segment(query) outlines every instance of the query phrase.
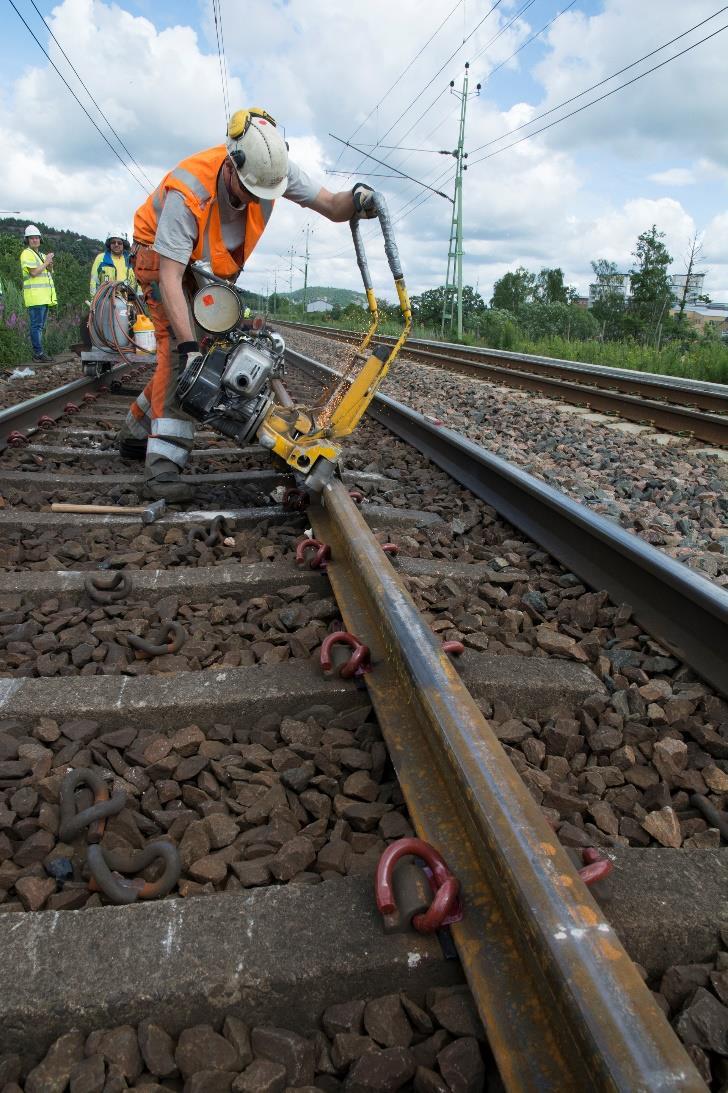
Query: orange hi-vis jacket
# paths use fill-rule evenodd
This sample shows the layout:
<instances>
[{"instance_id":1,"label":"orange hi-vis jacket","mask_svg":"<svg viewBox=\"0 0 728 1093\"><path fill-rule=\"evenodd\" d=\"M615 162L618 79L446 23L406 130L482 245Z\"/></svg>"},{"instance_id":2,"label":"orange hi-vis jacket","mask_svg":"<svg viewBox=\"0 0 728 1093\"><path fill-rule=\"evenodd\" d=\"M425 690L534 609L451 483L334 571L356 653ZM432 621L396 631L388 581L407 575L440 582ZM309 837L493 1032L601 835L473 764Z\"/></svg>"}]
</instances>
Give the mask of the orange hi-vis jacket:
<instances>
[{"instance_id":1,"label":"orange hi-vis jacket","mask_svg":"<svg viewBox=\"0 0 728 1093\"><path fill-rule=\"evenodd\" d=\"M221 277L234 277L240 272L264 231L273 209L274 201L261 199L257 202L249 202L241 214L246 216L244 243L229 251L224 239L217 196L218 175L227 155L226 145L219 145L188 157L166 175L160 184L134 215L134 240L151 247L154 243L158 221L168 191L175 190L181 193L188 208L196 218L198 225L197 240L190 260L209 262L214 273Z\"/></svg>"}]
</instances>

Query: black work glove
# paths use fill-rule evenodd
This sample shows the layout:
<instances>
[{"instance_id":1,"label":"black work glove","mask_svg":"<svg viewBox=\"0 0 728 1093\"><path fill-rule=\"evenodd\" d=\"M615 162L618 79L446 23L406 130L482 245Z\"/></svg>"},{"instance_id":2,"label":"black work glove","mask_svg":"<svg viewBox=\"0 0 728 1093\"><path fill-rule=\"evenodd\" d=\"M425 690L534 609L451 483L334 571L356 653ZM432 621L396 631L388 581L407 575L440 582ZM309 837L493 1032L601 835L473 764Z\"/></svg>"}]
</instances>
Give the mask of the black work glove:
<instances>
[{"instance_id":1,"label":"black work glove","mask_svg":"<svg viewBox=\"0 0 728 1093\"><path fill-rule=\"evenodd\" d=\"M200 347L197 341L180 342L176 350L180 371L184 371L188 367L198 358L201 356Z\"/></svg>"},{"instance_id":2,"label":"black work glove","mask_svg":"<svg viewBox=\"0 0 728 1093\"><path fill-rule=\"evenodd\" d=\"M377 211L374 204L374 189L363 183L357 183L352 190L352 194L355 212L355 216L359 218L373 218L377 216Z\"/></svg>"}]
</instances>

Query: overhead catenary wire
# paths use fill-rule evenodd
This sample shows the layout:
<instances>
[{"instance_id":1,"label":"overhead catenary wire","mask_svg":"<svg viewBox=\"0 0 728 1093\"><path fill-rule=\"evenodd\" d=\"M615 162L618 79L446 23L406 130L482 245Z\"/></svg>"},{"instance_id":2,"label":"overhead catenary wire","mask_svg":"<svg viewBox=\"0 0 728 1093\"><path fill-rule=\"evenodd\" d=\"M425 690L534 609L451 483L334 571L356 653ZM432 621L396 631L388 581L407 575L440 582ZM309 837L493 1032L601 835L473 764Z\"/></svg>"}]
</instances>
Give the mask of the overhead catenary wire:
<instances>
[{"instance_id":1,"label":"overhead catenary wire","mask_svg":"<svg viewBox=\"0 0 728 1093\"><path fill-rule=\"evenodd\" d=\"M536 39L574 6L577 0L572 0L569 4L559 12L540 29L524 42L510 55L491 70L488 74L481 82L484 83L490 80L496 72L502 68L519 53Z\"/></svg>"},{"instance_id":2,"label":"overhead catenary wire","mask_svg":"<svg viewBox=\"0 0 728 1093\"><path fill-rule=\"evenodd\" d=\"M584 111L656 71L662 68L728 29L727 23L710 34L643 72L563 116L505 146L475 160L469 161L469 167L476 165L524 142Z\"/></svg>"},{"instance_id":3,"label":"overhead catenary wire","mask_svg":"<svg viewBox=\"0 0 728 1093\"><path fill-rule=\"evenodd\" d=\"M43 44L38 38L17 7L13 0L8 1L30 34L73 97L111 151L136 183L147 193L152 192L134 173L128 163L124 160L119 152L111 143L68 82L63 74L50 56Z\"/></svg>"},{"instance_id":4,"label":"overhead catenary wire","mask_svg":"<svg viewBox=\"0 0 728 1093\"><path fill-rule=\"evenodd\" d=\"M677 53L620 85L612 89L604 94L561 117L556 119L550 123L510 144L476 160L469 160L469 168L525 141L583 111L609 97L613 94L627 87L689 52L693 49L728 29L727 24ZM608 77L577 95L565 101L561 106L566 105L591 90L608 82L616 76L632 68L642 60L647 59L663 49L686 36L713 19L724 11L728 10L728 4L710 16L693 27L672 39L668 42L647 54L642 58L619 70ZM404 215L408 215L423 204L432 195L417 195L406 204L416 203L404 214L405 205L393 215L393 222L397 222ZM544 117L558 109L558 105L538 117ZM435 185L440 182L443 172L433 180ZM526 126L521 126L511 132L518 131ZM532 119L532 123L538 119ZM491 144L497 142L492 140ZM485 145L480 148L489 146Z\"/></svg>"},{"instance_id":5,"label":"overhead catenary wire","mask_svg":"<svg viewBox=\"0 0 728 1093\"><path fill-rule=\"evenodd\" d=\"M373 147L378 147L399 123L409 112L418 101L423 93L427 90L458 53L502 2L502 0L494 0L489 9L476 25L428 81L376 143ZM351 175L355 174L364 162L360 162L352 171ZM448 88L444 88L436 97L432 105Z\"/></svg>"},{"instance_id":6,"label":"overhead catenary wire","mask_svg":"<svg viewBox=\"0 0 728 1093\"><path fill-rule=\"evenodd\" d=\"M228 112L230 112L229 74L229 68L226 55L224 39L224 34L222 8L222 0L217 0L218 4L218 11L220 26L220 36L223 58L225 77L225 85L227 97L227 102Z\"/></svg>"},{"instance_id":7,"label":"overhead catenary wire","mask_svg":"<svg viewBox=\"0 0 728 1093\"><path fill-rule=\"evenodd\" d=\"M458 8L463 4L464 0L457 0L457 2L429 38L403 70L374 107L369 112L366 117L352 132L347 139L352 140L353 138L379 108L424 51L431 43L440 31L446 24ZM335 165L336 167L343 153L343 149L337 158Z\"/></svg>"},{"instance_id":8,"label":"overhead catenary wire","mask_svg":"<svg viewBox=\"0 0 728 1093\"><path fill-rule=\"evenodd\" d=\"M225 118L225 128L227 128L230 116L229 101L225 63L224 56L224 48L222 42L222 23L221 12L218 20L218 14L219 0L212 0L212 9L213 13L217 45L218 59L222 93Z\"/></svg>"},{"instance_id":9,"label":"overhead catenary wire","mask_svg":"<svg viewBox=\"0 0 728 1093\"><path fill-rule=\"evenodd\" d=\"M491 72L489 78L522 50L536 40L558 20L572 8L578 0L572 0L563 9L558 12L542 27L529 38ZM423 196L421 192L417 192L398 209L393 215L394 224L423 204L433 195L429 193ZM450 164L444 170L440 170L427 180L434 186L445 186L455 177ZM428 140L450 117L451 113L449 109L428 133L424 139ZM401 139L406 137L425 115L429 113L433 102ZM326 257L328 259L337 257L346 252L342 250ZM400 167L411 156L405 155L404 159L400 161ZM334 172L345 174L351 177L351 172ZM376 148L377 144L368 145L364 146ZM386 147L379 142L379 147ZM449 172L449 178L444 178ZM412 208L407 210L411 204Z\"/></svg>"},{"instance_id":10,"label":"overhead catenary wire","mask_svg":"<svg viewBox=\"0 0 728 1093\"><path fill-rule=\"evenodd\" d=\"M613 79L672 45L714 19L719 15L728 10L727 4L703 20L627 65L617 70L606 77L584 89L553 107L537 115L528 121L505 132L472 150L470 154L474 154L498 142L506 137L514 134L548 116L593 90L604 85ZM667 60L641 74L646 75L667 63L673 58ZM698 45L715 35L710 35L694 44ZM632 79L619 86L624 87L636 81ZM674 57L679 57L683 53L677 53Z\"/></svg>"},{"instance_id":11,"label":"overhead catenary wire","mask_svg":"<svg viewBox=\"0 0 728 1093\"><path fill-rule=\"evenodd\" d=\"M102 109L99 105L78 71L68 56L63 47L34 0L30 0L31 4L46 27L48 32L91 101L110 130L135 167L152 189L154 184L131 152Z\"/></svg>"},{"instance_id":12,"label":"overhead catenary wire","mask_svg":"<svg viewBox=\"0 0 728 1093\"><path fill-rule=\"evenodd\" d=\"M512 17L471 59L471 63L476 60L499 39L502 35L506 33L510 28L537 0L527 0L523 5Z\"/></svg>"},{"instance_id":13,"label":"overhead catenary wire","mask_svg":"<svg viewBox=\"0 0 728 1093\"><path fill-rule=\"evenodd\" d=\"M593 100L583 105L534 132L526 135L506 146L476 160L470 160L469 167L473 166L533 137L546 130L553 127L609 97L619 91L637 82L651 73L660 69L720 34L728 28L728 23L721 27L656 65L648 69ZM727 5L686 31L629 65L624 67L603 80L561 104L566 105L597 87L602 85L637 64L691 33L728 9ZM416 195L392 214L392 222L397 223L430 200L436 191L430 186L430 192ZM442 172L433 180L436 185L447 171ZM558 105L539 117L544 117L558 109ZM339 256L335 254L327 257L332 258ZM519 130L526 126L519 126ZM493 140L490 144L498 142ZM532 119L531 124L536 120ZM485 145L480 148L489 146Z\"/></svg>"},{"instance_id":14,"label":"overhead catenary wire","mask_svg":"<svg viewBox=\"0 0 728 1093\"><path fill-rule=\"evenodd\" d=\"M380 165L389 167L399 175L404 178L426 189L432 189L428 185L401 171L389 164L367 153L363 153L364 157L371 159ZM328 134L334 139L350 147L354 150L361 153L361 149L352 145L349 141L345 141L331 133ZM447 200L453 201L448 195L440 191L433 191Z\"/></svg>"},{"instance_id":15,"label":"overhead catenary wire","mask_svg":"<svg viewBox=\"0 0 728 1093\"><path fill-rule=\"evenodd\" d=\"M503 66L525 47L533 42L560 18L573 7L577 0L572 0L569 4L559 12L538 31L529 38L507 58L493 69L486 79L490 80L495 72ZM444 122L451 119L449 110L430 131L425 139L427 139L440 129ZM434 104L435 99L402 137L403 140L429 112ZM496 38L493 38L476 56L481 56L485 49L492 45ZM508 25L509 26L522 14L524 9L520 11ZM410 157L405 155L405 159L400 161L400 167Z\"/></svg>"}]
</instances>

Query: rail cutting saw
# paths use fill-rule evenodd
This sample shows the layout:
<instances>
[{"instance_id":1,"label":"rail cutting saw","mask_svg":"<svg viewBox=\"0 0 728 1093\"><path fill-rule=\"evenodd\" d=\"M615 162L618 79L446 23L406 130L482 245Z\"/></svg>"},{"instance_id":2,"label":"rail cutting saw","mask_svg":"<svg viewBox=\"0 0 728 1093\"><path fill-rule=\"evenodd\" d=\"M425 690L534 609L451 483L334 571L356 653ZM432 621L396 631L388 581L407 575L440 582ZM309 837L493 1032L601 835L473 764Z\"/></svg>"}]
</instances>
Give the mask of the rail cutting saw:
<instances>
[{"instance_id":1,"label":"rail cutting saw","mask_svg":"<svg viewBox=\"0 0 728 1093\"><path fill-rule=\"evenodd\" d=\"M380 320L358 218L350 222L355 251L365 290L370 319L369 327L349 364L333 386L325 390L319 401L313 406L294 404L283 386L285 344L279 333L268 330L263 322L251 324L242 318L244 307L238 290L196 262L191 268L200 286L192 301L195 322L207 333L202 356L192 361L181 376L175 392L180 406L189 416L244 446L256 439L293 470L307 489L318 493L333 475L342 450L341 440L352 433L408 337L411 327L411 310L389 214L383 196L377 193L374 199L383 236L385 253L394 282L404 325L393 347L371 346Z\"/></svg>"}]
</instances>

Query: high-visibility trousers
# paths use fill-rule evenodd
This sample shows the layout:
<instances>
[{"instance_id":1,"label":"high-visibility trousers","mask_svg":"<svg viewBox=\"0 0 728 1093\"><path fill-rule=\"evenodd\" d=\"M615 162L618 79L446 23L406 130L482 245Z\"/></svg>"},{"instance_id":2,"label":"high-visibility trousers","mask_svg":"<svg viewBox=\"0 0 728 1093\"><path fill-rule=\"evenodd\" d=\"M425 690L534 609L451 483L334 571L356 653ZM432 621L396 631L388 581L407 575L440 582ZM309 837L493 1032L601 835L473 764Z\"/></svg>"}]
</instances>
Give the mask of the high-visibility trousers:
<instances>
[{"instance_id":1,"label":"high-visibility trousers","mask_svg":"<svg viewBox=\"0 0 728 1093\"><path fill-rule=\"evenodd\" d=\"M157 365L153 377L131 406L125 422L125 429L131 436L141 439L148 437L146 460L146 476L152 477L169 470L182 470L187 463L194 439L194 425L181 410L174 396L179 374L179 367L176 355L171 352L169 321L163 306L159 289L159 255L149 247L140 247L135 255L134 272L153 321L156 338Z\"/></svg>"}]
</instances>

